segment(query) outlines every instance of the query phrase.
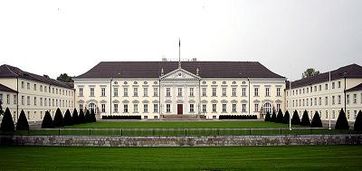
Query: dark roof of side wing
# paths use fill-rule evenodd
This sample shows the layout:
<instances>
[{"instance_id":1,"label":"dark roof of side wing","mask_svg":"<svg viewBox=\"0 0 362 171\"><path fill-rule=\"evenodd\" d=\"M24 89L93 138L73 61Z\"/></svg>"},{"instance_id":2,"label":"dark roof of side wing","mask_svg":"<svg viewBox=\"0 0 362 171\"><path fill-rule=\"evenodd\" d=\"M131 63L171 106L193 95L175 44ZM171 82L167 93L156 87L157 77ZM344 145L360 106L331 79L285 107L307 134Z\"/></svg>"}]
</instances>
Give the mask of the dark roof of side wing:
<instances>
[{"instance_id":1,"label":"dark roof of side wing","mask_svg":"<svg viewBox=\"0 0 362 171\"><path fill-rule=\"evenodd\" d=\"M360 84L345 91L348 92L361 91L362 89L362 83L360 83Z\"/></svg>"},{"instance_id":2,"label":"dark roof of side wing","mask_svg":"<svg viewBox=\"0 0 362 171\"><path fill-rule=\"evenodd\" d=\"M196 70L199 69L199 76L203 78L285 78L271 71L267 68L258 62L236 62L228 61L230 62L214 61L189 61L185 62L182 62L182 68L196 75ZM75 78L159 78L161 74L161 70L163 69L165 74L178 68L178 62L172 61L161 61L157 62L101 62L85 73Z\"/></svg>"},{"instance_id":3,"label":"dark roof of side wing","mask_svg":"<svg viewBox=\"0 0 362 171\"><path fill-rule=\"evenodd\" d=\"M7 92L17 93L17 91L10 88L4 85L0 84L0 91Z\"/></svg>"}]
</instances>

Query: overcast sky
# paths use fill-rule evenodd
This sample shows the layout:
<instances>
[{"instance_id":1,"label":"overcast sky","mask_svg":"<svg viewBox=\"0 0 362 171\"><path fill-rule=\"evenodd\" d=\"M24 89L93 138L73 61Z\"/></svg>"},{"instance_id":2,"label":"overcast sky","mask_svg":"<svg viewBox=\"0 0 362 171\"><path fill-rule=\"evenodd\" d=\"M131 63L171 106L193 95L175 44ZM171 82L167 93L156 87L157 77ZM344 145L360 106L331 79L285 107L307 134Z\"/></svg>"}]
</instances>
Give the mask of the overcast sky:
<instances>
[{"instance_id":1,"label":"overcast sky","mask_svg":"<svg viewBox=\"0 0 362 171\"><path fill-rule=\"evenodd\" d=\"M353 63L362 64L362 0L250 0L246 1L238 0L221 0L217 1L207 0L153 1L149 0L111 1L103 0L95 1L57 0L0 1L0 64L6 63L37 74L47 74L54 78L63 72L73 75L79 75L87 71L101 61L158 61L165 57L176 61L178 57L178 39L181 38L181 57L185 60L195 57L201 61L211 60L222 61L258 61L273 71L292 80L299 79L306 68L313 67L323 72Z\"/></svg>"}]
</instances>

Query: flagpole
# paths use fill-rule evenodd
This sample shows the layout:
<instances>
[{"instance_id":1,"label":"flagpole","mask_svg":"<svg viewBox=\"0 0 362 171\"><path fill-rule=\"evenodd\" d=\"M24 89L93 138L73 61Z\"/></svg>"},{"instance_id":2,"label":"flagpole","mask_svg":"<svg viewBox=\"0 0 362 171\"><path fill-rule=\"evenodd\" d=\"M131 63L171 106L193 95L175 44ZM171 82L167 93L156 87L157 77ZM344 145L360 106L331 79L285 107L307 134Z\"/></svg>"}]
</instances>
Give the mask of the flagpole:
<instances>
[{"instance_id":1,"label":"flagpole","mask_svg":"<svg viewBox=\"0 0 362 171\"><path fill-rule=\"evenodd\" d=\"M291 112L289 115L289 130L291 131L292 130L291 123ZM291 84L291 80L289 83L289 93L291 93L291 87L292 89ZM289 102L290 104L290 100L289 98ZM290 95L289 96L290 98ZM288 103L288 105L289 105L289 104Z\"/></svg>"},{"instance_id":2,"label":"flagpole","mask_svg":"<svg viewBox=\"0 0 362 171\"><path fill-rule=\"evenodd\" d=\"M329 88L328 86L329 90L329 100L328 100L330 103L327 104L329 104L328 115L328 120L329 118L328 125L328 129L331 130L331 114L330 110L331 106L331 99L330 94L331 96L331 73L329 70L329 83L328 84Z\"/></svg>"},{"instance_id":3,"label":"flagpole","mask_svg":"<svg viewBox=\"0 0 362 171\"><path fill-rule=\"evenodd\" d=\"M179 55L178 68L181 68L181 58L180 60L181 52L180 50L181 46L181 42L179 37Z\"/></svg>"}]
</instances>

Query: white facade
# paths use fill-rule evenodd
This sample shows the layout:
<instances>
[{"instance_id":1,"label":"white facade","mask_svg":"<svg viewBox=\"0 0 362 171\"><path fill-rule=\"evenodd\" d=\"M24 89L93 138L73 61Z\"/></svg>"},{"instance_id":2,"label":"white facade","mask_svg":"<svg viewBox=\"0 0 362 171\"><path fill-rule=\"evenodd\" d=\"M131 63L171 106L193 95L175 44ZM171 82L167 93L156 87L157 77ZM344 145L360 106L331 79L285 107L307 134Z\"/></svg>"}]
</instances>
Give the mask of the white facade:
<instances>
[{"instance_id":1,"label":"white facade","mask_svg":"<svg viewBox=\"0 0 362 171\"><path fill-rule=\"evenodd\" d=\"M75 95L78 108L94 108L97 113L101 115L139 115L144 119L158 119L164 115L174 115L178 114L187 115L202 115L209 119L216 119L221 115L257 115L259 118L265 110L270 110L279 108L284 109L284 100L285 78L202 78L181 68L179 68L168 73L162 74L157 78L76 78L74 84L77 93Z\"/></svg>"}]
</instances>

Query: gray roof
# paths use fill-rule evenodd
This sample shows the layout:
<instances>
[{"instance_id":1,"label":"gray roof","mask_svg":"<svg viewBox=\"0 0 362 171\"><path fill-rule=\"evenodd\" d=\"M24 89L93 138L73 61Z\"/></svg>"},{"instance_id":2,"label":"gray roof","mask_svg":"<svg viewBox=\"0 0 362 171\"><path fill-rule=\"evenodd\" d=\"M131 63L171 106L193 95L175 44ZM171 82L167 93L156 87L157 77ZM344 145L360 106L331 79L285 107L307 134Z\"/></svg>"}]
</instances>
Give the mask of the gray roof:
<instances>
[{"instance_id":1,"label":"gray roof","mask_svg":"<svg viewBox=\"0 0 362 171\"><path fill-rule=\"evenodd\" d=\"M73 88L73 85L68 83L49 78L48 76L42 76L28 72L22 70L16 67L4 64L0 66L0 78L21 78L36 81L51 85L57 86L65 88Z\"/></svg>"},{"instance_id":2,"label":"gray roof","mask_svg":"<svg viewBox=\"0 0 362 171\"><path fill-rule=\"evenodd\" d=\"M362 67L359 65L355 64L351 64L337 69L332 71L331 72L331 80L335 80L340 79L345 77L348 78L362 78ZM326 73L322 73L315 76L309 77L302 79L294 81L291 84L292 88L296 88L311 85L329 81L329 72L324 72ZM287 83L287 88L289 88L289 83Z\"/></svg>"},{"instance_id":3,"label":"gray roof","mask_svg":"<svg viewBox=\"0 0 362 171\"><path fill-rule=\"evenodd\" d=\"M185 62L182 62L182 68L196 75L198 68L199 70L199 76L202 78L285 78L271 71L267 68L258 62L246 62L230 61L226 62L220 61L189 61ZM163 69L165 74L174 70L178 68L178 62L172 61L167 61L149 62L143 61L145 62L101 62L85 73L75 78L159 78L161 74L161 70Z\"/></svg>"},{"instance_id":4,"label":"gray roof","mask_svg":"<svg viewBox=\"0 0 362 171\"><path fill-rule=\"evenodd\" d=\"M0 84L0 91L7 92L17 93L17 91L10 88L4 85Z\"/></svg>"},{"instance_id":5,"label":"gray roof","mask_svg":"<svg viewBox=\"0 0 362 171\"><path fill-rule=\"evenodd\" d=\"M348 92L361 91L362 89L362 83L360 83L360 84L356 86L346 90L346 92Z\"/></svg>"}]
</instances>

